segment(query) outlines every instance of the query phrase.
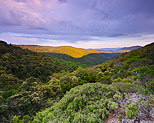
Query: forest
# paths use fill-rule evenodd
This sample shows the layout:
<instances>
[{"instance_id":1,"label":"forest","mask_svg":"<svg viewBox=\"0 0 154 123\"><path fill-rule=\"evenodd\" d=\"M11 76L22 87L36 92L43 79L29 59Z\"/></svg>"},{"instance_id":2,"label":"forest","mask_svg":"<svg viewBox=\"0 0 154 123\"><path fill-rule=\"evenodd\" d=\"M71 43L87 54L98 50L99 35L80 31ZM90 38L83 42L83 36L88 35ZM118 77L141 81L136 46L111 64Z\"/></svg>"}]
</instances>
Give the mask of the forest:
<instances>
[{"instance_id":1,"label":"forest","mask_svg":"<svg viewBox=\"0 0 154 123\"><path fill-rule=\"evenodd\" d=\"M44 54L48 54L54 56L55 56L64 60L77 63L88 66L92 66L104 63L110 60L112 60L116 58L122 54L123 53L92 53L87 55L83 55L85 56L79 58L75 58L65 54L55 53L48 52Z\"/></svg>"},{"instance_id":2,"label":"forest","mask_svg":"<svg viewBox=\"0 0 154 123\"><path fill-rule=\"evenodd\" d=\"M10 122L15 123L84 123L99 123L106 122L112 117L117 118L120 122L124 119L133 120L137 118L143 121L154 121L154 115L153 111L154 105L154 42L143 47L131 51L127 53L114 55L103 63L103 57L107 57L105 54L98 56L98 60L93 60L94 63L89 64L92 58L91 56L90 59L86 58L88 62L82 62L83 60L68 60L68 55L66 58L51 54L38 53L9 44L3 41L0 41L0 118L2 123L6 123ZM95 61L99 61L100 58L102 62L98 62L96 66Z\"/></svg>"}]
</instances>

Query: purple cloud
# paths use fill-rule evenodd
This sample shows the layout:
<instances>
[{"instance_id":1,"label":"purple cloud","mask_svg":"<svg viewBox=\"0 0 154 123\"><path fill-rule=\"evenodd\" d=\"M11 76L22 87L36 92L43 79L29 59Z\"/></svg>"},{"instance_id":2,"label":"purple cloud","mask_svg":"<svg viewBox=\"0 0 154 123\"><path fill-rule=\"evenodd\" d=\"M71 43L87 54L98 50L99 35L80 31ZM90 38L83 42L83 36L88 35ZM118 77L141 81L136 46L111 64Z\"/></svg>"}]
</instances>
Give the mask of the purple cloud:
<instances>
[{"instance_id":1,"label":"purple cloud","mask_svg":"<svg viewBox=\"0 0 154 123\"><path fill-rule=\"evenodd\" d=\"M154 33L154 1L152 0L8 0L0 1L0 33L20 33L30 35L33 37L37 37L39 35L56 35L56 40L61 40L65 39L69 42L73 42L75 43L80 40L82 41L90 40L86 37L96 36L100 38L107 37L115 37L135 35L148 35ZM54 39L53 36L49 37ZM40 36L43 38L47 38Z\"/></svg>"}]
</instances>

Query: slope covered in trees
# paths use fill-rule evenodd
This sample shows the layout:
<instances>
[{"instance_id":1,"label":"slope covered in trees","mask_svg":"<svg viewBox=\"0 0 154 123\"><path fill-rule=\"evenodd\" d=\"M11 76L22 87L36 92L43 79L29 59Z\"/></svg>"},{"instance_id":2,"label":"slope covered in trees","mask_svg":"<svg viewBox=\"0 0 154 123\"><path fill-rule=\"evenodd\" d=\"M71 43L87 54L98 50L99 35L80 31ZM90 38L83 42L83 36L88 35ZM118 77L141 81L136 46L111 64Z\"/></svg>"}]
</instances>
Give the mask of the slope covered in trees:
<instances>
[{"instance_id":1,"label":"slope covered in trees","mask_svg":"<svg viewBox=\"0 0 154 123\"><path fill-rule=\"evenodd\" d=\"M107 62L103 64L85 68L79 68L72 72L67 70L63 71L56 71L51 75L50 80L46 83L37 77L30 77L22 80L11 74L4 74L5 70L3 66L1 68L0 80L2 86L0 93L1 94L0 99L0 119L5 122L12 121L13 123L26 122L42 123L55 122L55 123L60 122L77 123L75 122L84 123L99 123L103 122L106 118L115 116L114 117L120 120L128 118L130 119L139 118L142 120L148 120L153 121L152 109L154 102L153 103L154 78L154 43L153 43L141 48L132 51L128 53L123 54L114 60ZM6 51L0 51L4 53Z\"/></svg>"},{"instance_id":2,"label":"slope covered in trees","mask_svg":"<svg viewBox=\"0 0 154 123\"><path fill-rule=\"evenodd\" d=\"M107 71L113 72L112 73L113 79L114 79L118 78L119 80L125 78L127 78L135 80L139 80L140 84L146 87L150 87L154 89L153 86L154 86L152 81L154 76L154 43L152 43L150 44L145 46L145 47L137 49L134 50L129 53L122 54L120 57L114 60L110 63L103 66L102 71L106 71L106 70L111 68L113 69Z\"/></svg>"},{"instance_id":3,"label":"slope covered in trees","mask_svg":"<svg viewBox=\"0 0 154 123\"><path fill-rule=\"evenodd\" d=\"M116 58L123 53L92 53L84 56L80 58L75 58L65 54L53 53L47 53L45 54L50 54L50 55L58 57L64 60L71 61L71 62L75 62L87 65L87 66L91 66L101 64L107 61L112 60Z\"/></svg>"},{"instance_id":4,"label":"slope covered in trees","mask_svg":"<svg viewBox=\"0 0 154 123\"><path fill-rule=\"evenodd\" d=\"M109 60L115 59L117 57L123 53L102 53L99 51L86 49L78 48L67 46L56 47L46 46L30 45L16 45L18 46L25 49L28 49L35 52L39 52L47 54L54 56L55 56L64 60L72 62L76 62L80 64L84 64L88 66L91 66L101 64Z\"/></svg>"},{"instance_id":5,"label":"slope covered in trees","mask_svg":"<svg viewBox=\"0 0 154 123\"><path fill-rule=\"evenodd\" d=\"M25 79L32 76L40 79L44 81L48 80L50 75L51 75L56 72L60 72L62 70L68 71L72 71L78 67L79 65L79 64L71 62L66 61L56 57L50 55L46 55L38 53L33 52L28 50L24 50L18 47L13 46L1 41L0 44L0 58L1 72L12 74L16 76L20 79Z\"/></svg>"},{"instance_id":6,"label":"slope covered in trees","mask_svg":"<svg viewBox=\"0 0 154 123\"><path fill-rule=\"evenodd\" d=\"M91 53L102 53L99 51L88 49L77 48L69 46L62 46L58 47L46 46L30 45L17 45L20 47L26 49L28 49L35 52L48 52L55 53L66 54L75 58L79 58L85 55L87 55Z\"/></svg>"},{"instance_id":7,"label":"slope covered in trees","mask_svg":"<svg viewBox=\"0 0 154 123\"><path fill-rule=\"evenodd\" d=\"M80 64L73 62L63 60L54 56L38 53L33 52L28 50L25 50L19 47L14 46L3 41L0 41L0 118L3 122L7 122L11 121L12 116L17 115L23 115L27 114L31 116L36 112L40 110L48 105L48 101L46 99L53 97L57 93L54 93L55 89L59 88L52 85L48 86L43 85L46 83L50 80L53 73L57 72L66 71L70 71L70 72L76 69ZM35 88L31 87L35 86ZM57 92L58 94L58 90L56 90ZM36 86L39 85L41 86Z\"/></svg>"},{"instance_id":8,"label":"slope covered in trees","mask_svg":"<svg viewBox=\"0 0 154 123\"><path fill-rule=\"evenodd\" d=\"M104 63L106 64L99 65L89 68L84 69L80 68L75 71L71 73L55 73L52 80L59 83L61 87L64 91L68 91L64 97L57 103L56 103L51 107L43 111L38 113L34 119L34 123L49 122L60 122L77 123L75 122L84 123L82 122L89 123L100 123L104 121L107 117L113 114L115 115L117 119L121 120L127 118L131 119L136 117L142 120L149 120L153 121L152 116L153 118L152 111L153 104L154 76L154 42L142 48L135 50L131 51L130 53L126 53L120 56L116 59L110 62ZM85 84L87 83L95 83L97 84ZM101 83L100 85L96 82ZM76 86L81 85L83 86Z\"/></svg>"}]
</instances>

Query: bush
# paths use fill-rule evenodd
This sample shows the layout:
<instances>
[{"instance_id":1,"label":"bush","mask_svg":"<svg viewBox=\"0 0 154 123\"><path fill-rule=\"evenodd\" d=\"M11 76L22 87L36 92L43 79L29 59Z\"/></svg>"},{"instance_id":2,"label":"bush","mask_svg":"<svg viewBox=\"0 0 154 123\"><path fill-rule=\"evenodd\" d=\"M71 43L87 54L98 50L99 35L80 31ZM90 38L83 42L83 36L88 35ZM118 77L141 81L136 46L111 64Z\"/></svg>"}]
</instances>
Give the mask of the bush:
<instances>
[{"instance_id":1,"label":"bush","mask_svg":"<svg viewBox=\"0 0 154 123\"><path fill-rule=\"evenodd\" d=\"M29 122L30 120L30 116L29 115L25 115L22 117L21 115L17 116L15 116L17 115L13 116L12 121L14 123L31 123Z\"/></svg>"},{"instance_id":2,"label":"bush","mask_svg":"<svg viewBox=\"0 0 154 123\"><path fill-rule=\"evenodd\" d=\"M138 84L137 82L132 83L130 82L118 82L111 84L114 86L122 92L130 93L134 93L140 91L138 90L143 89L143 86Z\"/></svg>"},{"instance_id":3,"label":"bush","mask_svg":"<svg viewBox=\"0 0 154 123\"><path fill-rule=\"evenodd\" d=\"M51 122L58 122L77 123L81 123L85 122L92 123L101 123L106 118L109 113L109 111L114 110L117 108L118 108L118 104L113 100L113 96L117 93L118 94L120 93L113 87L108 85L104 85L100 83L94 83L88 84L90 83L80 86L76 86L78 87L73 88L68 92L66 94L58 103L56 103L51 107L41 112L37 113L37 114L34 119L34 123Z\"/></svg>"},{"instance_id":4,"label":"bush","mask_svg":"<svg viewBox=\"0 0 154 123\"><path fill-rule=\"evenodd\" d=\"M0 89L3 90L13 90L18 89L21 83L21 81L13 75L11 74L1 74L0 77L0 86L1 84Z\"/></svg>"},{"instance_id":5,"label":"bush","mask_svg":"<svg viewBox=\"0 0 154 123\"><path fill-rule=\"evenodd\" d=\"M21 87L23 90L27 90L27 91L31 89L32 87L37 85L40 84L41 84L41 83L40 79L32 77L29 77L31 78L27 78L22 84Z\"/></svg>"},{"instance_id":6,"label":"bush","mask_svg":"<svg viewBox=\"0 0 154 123\"><path fill-rule=\"evenodd\" d=\"M118 120L121 121L122 121L122 117L121 113L118 117Z\"/></svg>"},{"instance_id":7,"label":"bush","mask_svg":"<svg viewBox=\"0 0 154 123\"><path fill-rule=\"evenodd\" d=\"M137 115L139 112L138 107L139 109L138 105L134 104L130 105L126 108L125 112L127 117L130 119Z\"/></svg>"}]
</instances>

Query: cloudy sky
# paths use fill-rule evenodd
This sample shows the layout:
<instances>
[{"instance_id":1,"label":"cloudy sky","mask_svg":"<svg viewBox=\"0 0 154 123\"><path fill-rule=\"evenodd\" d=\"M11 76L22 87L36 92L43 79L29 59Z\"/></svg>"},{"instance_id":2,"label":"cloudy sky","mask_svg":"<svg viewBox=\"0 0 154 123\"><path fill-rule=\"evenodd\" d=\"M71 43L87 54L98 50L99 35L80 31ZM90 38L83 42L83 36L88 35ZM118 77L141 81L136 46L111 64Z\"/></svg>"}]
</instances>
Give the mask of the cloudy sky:
<instances>
[{"instance_id":1,"label":"cloudy sky","mask_svg":"<svg viewBox=\"0 0 154 123\"><path fill-rule=\"evenodd\" d=\"M154 41L154 0L0 0L0 40L4 40L9 43L18 44L31 44L44 45L57 46L68 45L77 47L88 48L105 48L118 47L138 45L145 45Z\"/></svg>"}]
</instances>

